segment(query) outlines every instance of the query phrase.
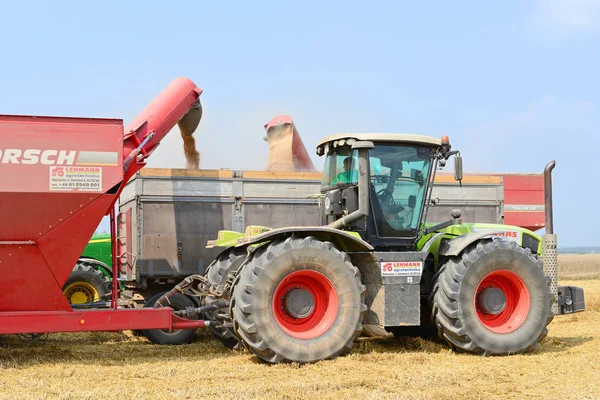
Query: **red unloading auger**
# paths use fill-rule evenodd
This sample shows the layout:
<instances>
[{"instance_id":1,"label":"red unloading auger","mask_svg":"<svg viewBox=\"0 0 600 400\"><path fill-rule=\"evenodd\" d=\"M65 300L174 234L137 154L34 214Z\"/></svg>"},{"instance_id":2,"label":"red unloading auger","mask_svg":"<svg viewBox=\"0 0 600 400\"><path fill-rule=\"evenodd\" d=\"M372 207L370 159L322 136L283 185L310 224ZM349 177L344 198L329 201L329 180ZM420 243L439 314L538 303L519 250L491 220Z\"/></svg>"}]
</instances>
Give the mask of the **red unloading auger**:
<instances>
[{"instance_id":1,"label":"red unloading auger","mask_svg":"<svg viewBox=\"0 0 600 400\"><path fill-rule=\"evenodd\" d=\"M135 173L145 165L144 161L155 149L167 133L177 124L184 135L191 135L196 129L201 119L202 113L200 98L202 91L189 79L180 77L173 80L169 86L162 92L133 120L125 130L123 149L123 182L127 182Z\"/></svg>"},{"instance_id":2,"label":"red unloading auger","mask_svg":"<svg viewBox=\"0 0 600 400\"><path fill-rule=\"evenodd\" d=\"M120 119L104 119L0 115L0 274L0 334L84 331L115 331L133 329L180 329L206 326L203 321L184 320L173 315L170 308L144 309L117 309L117 263L113 258L113 310L74 310L63 294L62 288L81 253L103 217L110 214L113 242L115 237L114 206L126 182L145 165L145 161L168 132L177 124L189 135L198 127L202 112L199 100L202 90L187 78L177 78L144 109L125 130Z\"/></svg>"},{"instance_id":3,"label":"red unloading auger","mask_svg":"<svg viewBox=\"0 0 600 400\"><path fill-rule=\"evenodd\" d=\"M186 78L180 77L174 80L133 120L125 130L123 142L123 182L114 201L116 202L121 191L130 178L146 164L145 159L151 155L165 135L171 131L175 124L179 126L182 136L191 136L197 128L202 116L202 109L200 99L202 92L192 81ZM117 247L116 238L115 203L110 207L110 223L112 240L112 269L113 277L118 276L119 270ZM118 285L113 284L111 300L112 307L116 309L118 298Z\"/></svg>"}]
</instances>

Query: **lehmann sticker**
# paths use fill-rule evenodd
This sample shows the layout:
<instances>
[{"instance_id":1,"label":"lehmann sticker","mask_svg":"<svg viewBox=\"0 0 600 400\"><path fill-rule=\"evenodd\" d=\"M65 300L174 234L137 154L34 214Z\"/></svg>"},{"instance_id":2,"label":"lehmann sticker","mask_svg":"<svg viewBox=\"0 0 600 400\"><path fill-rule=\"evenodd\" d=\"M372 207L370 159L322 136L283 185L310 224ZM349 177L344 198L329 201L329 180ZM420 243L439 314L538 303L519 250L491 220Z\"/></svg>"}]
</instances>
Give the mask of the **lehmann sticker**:
<instances>
[{"instance_id":1,"label":"lehmann sticker","mask_svg":"<svg viewBox=\"0 0 600 400\"><path fill-rule=\"evenodd\" d=\"M422 267L423 265L422 261L405 261L401 262L380 262L382 276L421 276Z\"/></svg>"},{"instance_id":2,"label":"lehmann sticker","mask_svg":"<svg viewBox=\"0 0 600 400\"><path fill-rule=\"evenodd\" d=\"M50 167L50 190L53 191L73 190L92 191L102 191L102 167L69 167Z\"/></svg>"}]
</instances>

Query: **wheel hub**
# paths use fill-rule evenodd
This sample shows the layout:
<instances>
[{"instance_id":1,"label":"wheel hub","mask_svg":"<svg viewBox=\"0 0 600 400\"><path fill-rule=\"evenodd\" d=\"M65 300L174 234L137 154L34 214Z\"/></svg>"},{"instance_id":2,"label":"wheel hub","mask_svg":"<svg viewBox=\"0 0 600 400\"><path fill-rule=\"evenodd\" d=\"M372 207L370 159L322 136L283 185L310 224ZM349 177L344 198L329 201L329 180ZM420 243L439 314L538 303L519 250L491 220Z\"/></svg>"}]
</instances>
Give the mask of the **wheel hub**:
<instances>
[{"instance_id":1,"label":"wheel hub","mask_svg":"<svg viewBox=\"0 0 600 400\"><path fill-rule=\"evenodd\" d=\"M311 315L314 310L315 306L315 299L309 291L303 289L297 288L290 291L285 297L284 301L286 310L292 317L300 319L305 318Z\"/></svg>"},{"instance_id":2,"label":"wheel hub","mask_svg":"<svg viewBox=\"0 0 600 400\"><path fill-rule=\"evenodd\" d=\"M492 315L497 315L501 313L505 310L507 301L505 293L501 289L493 287L488 287L483 289L478 298L478 304L480 308L484 313Z\"/></svg>"},{"instance_id":3,"label":"wheel hub","mask_svg":"<svg viewBox=\"0 0 600 400\"><path fill-rule=\"evenodd\" d=\"M290 273L282 279L275 289L272 301L273 314L278 325L285 333L297 339L308 340L319 337L329 330L336 320L338 312L338 297L337 292L330 280L324 275L312 269L301 269Z\"/></svg>"},{"instance_id":4,"label":"wheel hub","mask_svg":"<svg viewBox=\"0 0 600 400\"><path fill-rule=\"evenodd\" d=\"M476 289L473 301L477 317L484 327L493 332L499 334L507 334L515 331L520 328L527 318L530 311L530 294L527 286L523 280L516 272L503 269L498 269L492 271L483 277Z\"/></svg>"},{"instance_id":5,"label":"wheel hub","mask_svg":"<svg viewBox=\"0 0 600 400\"><path fill-rule=\"evenodd\" d=\"M75 282L64 289L64 293L68 300L70 304L81 304L95 301L99 298L99 294L95 288L90 284L86 282Z\"/></svg>"}]
</instances>

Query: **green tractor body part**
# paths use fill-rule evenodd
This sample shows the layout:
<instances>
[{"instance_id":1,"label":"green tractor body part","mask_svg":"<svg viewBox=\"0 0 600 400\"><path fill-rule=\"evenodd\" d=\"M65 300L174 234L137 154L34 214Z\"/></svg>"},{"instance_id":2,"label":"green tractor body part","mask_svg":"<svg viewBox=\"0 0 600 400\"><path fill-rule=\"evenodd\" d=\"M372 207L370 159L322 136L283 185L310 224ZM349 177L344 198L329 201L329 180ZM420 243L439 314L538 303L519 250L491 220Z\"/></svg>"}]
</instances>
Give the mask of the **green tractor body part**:
<instances>
[{"instance_id":1,"label":"green tractor body part","mask_svg":"<svg viewBox=\"0 0 600 400\"><path fill-rule=\"evenodd\" d=\"M110 268L112 268L112 255L110 234L94 234L90 240L82 253L81 258L93 259L101 262ZM98 268L106 276L110 278L112 275L112 271L103 266L99 265Z\"/></svg>"}]
</instances>

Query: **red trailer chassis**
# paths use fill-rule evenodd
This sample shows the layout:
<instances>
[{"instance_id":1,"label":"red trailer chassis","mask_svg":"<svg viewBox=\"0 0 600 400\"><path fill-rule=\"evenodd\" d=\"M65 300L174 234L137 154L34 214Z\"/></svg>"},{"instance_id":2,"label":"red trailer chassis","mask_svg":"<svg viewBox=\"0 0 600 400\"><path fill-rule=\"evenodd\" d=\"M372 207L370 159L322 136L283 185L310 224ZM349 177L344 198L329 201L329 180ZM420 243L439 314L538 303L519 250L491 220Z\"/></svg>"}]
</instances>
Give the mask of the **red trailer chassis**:
<instances>
[{"instance_id":1,"label":"red trailer chassis","mask_svg":"<svg viewBox=\"0 0 600 400\"><path fill-rule=\"evenodd\" d=\"M74 310L64 296L62 288L76 262L103 216L110 215L113 238L113 267L117 268L114 212L115 204L126 182L145 165L145 160L154 150L164 136L177 124L195 131L201 116L200 96L203 91L187 78L176 78L125 130L120 119L101 119L0 115L0 334L17 334L45 332L110 331L148 329L170 330L205 327L209 321L180 318L167 307L139 309L119 308L118 297L117 271L113 271L113 287L111 309L95 310Z\"/></svg>"}]
</instances>

